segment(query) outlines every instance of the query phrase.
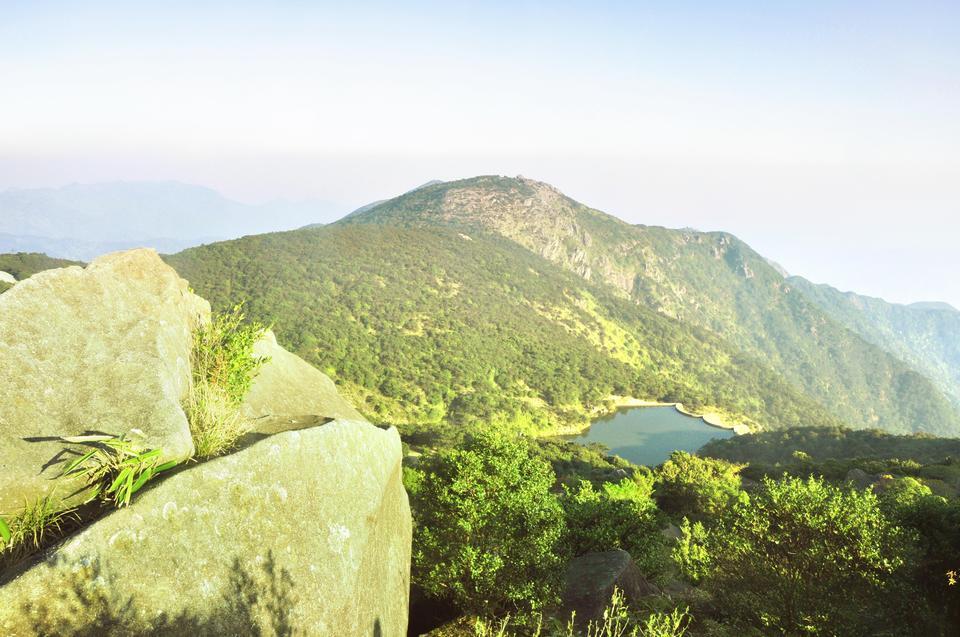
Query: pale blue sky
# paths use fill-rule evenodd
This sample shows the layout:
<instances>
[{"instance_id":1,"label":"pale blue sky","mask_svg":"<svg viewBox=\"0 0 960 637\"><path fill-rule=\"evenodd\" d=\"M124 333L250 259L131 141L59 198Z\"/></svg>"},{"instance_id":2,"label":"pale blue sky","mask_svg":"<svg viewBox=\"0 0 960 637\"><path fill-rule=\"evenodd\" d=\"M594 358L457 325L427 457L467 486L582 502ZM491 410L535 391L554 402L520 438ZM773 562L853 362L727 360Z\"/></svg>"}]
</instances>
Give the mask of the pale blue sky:
<instances>
[{"instance_id":1,"label":"pale blue sky","mask_svg":"<svg viewBox=\"0 0 960 637\"><path fill-rule=\"evenodd\" d=\"M525 2L347 3L289 2L0 2L0 189L122 179L174 179L208 185L242 201L314 197L341 202L344 210L435 178L450 179L482 173L521 174L551 182L575 198L637 223L729 230L799 275L899 301L939 299L960 305L960 62L960 10L956 2Z\"/></svg>"}]
</instances>

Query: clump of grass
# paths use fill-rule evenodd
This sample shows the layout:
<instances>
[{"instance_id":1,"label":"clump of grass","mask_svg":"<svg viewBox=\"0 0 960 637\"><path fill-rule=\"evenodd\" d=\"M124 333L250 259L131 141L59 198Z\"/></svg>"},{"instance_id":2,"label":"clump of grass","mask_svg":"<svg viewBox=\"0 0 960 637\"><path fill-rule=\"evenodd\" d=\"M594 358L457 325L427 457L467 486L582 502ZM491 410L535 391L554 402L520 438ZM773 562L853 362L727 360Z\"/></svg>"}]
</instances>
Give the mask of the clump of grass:
<instances>
[{"instance_id":1,"label":"clump of grass","mask_svg":"<svg viewBox=\"0 0 960 637\"><path fill-rule=\"evenodd\" d=\"M59 537L65 528L79 521L74 508L62 508L57 498L52 494L40 498L32 503L27 503L22 510L5 520L0 517L0 567L14 563L40 550L51 536Z\"/></svg>"},{"instance_id":2,"label":"clump of grass","mask_svg":"<svg viewBox=\"0 0 960 637\"><path fill-rule=\"evenodd\" d=\"M230 401L225 392L207 382L195 382L185 402L184 407L190 426L197 457L202 459L220 455L234 448L238 440L249 431L249 424L242 416L238 407Z\"/></svg>"},{"instance_id":3,"label":"clump of grass","mask_svg":"<svg viewBox=\"0 0 960 637\"><path fill-rule=\"evenodd\" d=\"M195 383L205 382L221 390L232 404L239 405L250 388L260 368L268 360L263 357L255 357L253 353L255 343L263 336L267 327L257 322L246 322L241 305L236 305L228 312L215 316L209 325L200 327L195 333L191 364Z\"/></svg>"},{"instance_id":4,"label":"clump of grass","mask_svg":"<svg viewBox=\"0 0 960 637\"><path fill-rule=\"evenodd\" d=\"M143 449L134 442L125 438L98 434L60 438L65 442L93 447L90 451L80 454L61 471L58 479L80 479L84 484L71 495L78 495L85 492L86 500L78 507L64 506L63 500L54 492L28 503L18 512L5 518L0 517L0 572L36 553L81 525L95 518L106 504L119 508L128 505L133 495L155 476L174 467L175 461L162 462L160 450Z\"/></svg>"},{"instance_id":5,"label":"clump of grass","mask_svg":"<svg viewBox=\"0 0 960 637\"><path fill-rule=\"evenodd\" d=\"M202 459L224 454L234 448L237 442L250 428L238 409L254 379L267 358L254 356L254 346L268 328L256 322L246 322L241 305L236 305L231 311L214 317L209 325L200 327L195 333L191 358L192 386L184 405L196 449L196 456Z\"/></svg>"},{"instance_id":6,"label":"clump of grass","mask_svg":"<svg viewBox=\"0 0 960 637\"><path fill-rule=\"evenodd\" d=\"M81 455L66 466L61 474L62 478L79 477L84 480L85 488L89 488L86 503L98 498L119 508L129 505L133 495L155 476L176 466L176 461L162 462L162 451L158 449L143 449L133 441L125 438L105 435L84 436L63 438L65 442L84 444L94 447L91 451Z\"/></svg>"}]
</instances>

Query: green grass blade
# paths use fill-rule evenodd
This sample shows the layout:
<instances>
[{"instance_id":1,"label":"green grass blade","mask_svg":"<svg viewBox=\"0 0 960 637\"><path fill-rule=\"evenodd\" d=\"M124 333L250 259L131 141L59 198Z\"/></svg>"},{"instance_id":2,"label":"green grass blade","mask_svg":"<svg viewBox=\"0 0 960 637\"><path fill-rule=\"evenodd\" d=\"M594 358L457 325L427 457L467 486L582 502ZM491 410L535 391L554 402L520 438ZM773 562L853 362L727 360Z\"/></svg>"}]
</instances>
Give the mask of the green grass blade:
<instances>
[{"instance_id":1,"label":"green grass blade","mask_svg":"<svg viewBox=\"0 0 960 637\"><path fill-rule=\"evenodd\" d=\"M178 461L169 461L160 465L154 470L154 474L158 474L162 472L167 471L178 465Z\"/></svg>"}]
</instances>

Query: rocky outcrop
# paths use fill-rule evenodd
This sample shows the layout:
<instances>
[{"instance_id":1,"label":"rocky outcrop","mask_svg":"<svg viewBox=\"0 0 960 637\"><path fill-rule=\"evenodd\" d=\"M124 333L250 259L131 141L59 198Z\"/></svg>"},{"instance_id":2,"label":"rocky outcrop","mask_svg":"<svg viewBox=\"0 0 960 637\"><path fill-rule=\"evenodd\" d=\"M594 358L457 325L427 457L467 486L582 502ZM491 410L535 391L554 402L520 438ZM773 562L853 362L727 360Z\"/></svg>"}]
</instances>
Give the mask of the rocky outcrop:
<instances>
[{"instance_id":1,"label":"rocky outcrop","mask_svg":"<svg viewBox=\"0 0 960 637\"><path fill-rule=\"evenodd\" d=\"M382 430L362 421L337 420L322 426L277 434L236 453L178 472L142 494L133 504L98 521L48 555L44 561L0 588L0 634L77 634L79 627L97 625L101 634L398 636L406 634L411 534L410 510L401 480L401 444L396 430Z\"/></svg>"},{"instance_id":2,"label":"rocky outcrop","mask_svg":"<svg viewBox=\"0 0 960 637\"><path fill-rule=\"evenodd\" d=\"M151 250L138 250L102 256L84 269L75 266L38 273L0 295L0 376L4 384L4 398L0 403L0 512L10 512L50 492L68 450L55 438L96 431L119 436L136 430L146 446L162 449L168 458L184 459L192 455L193 445L181 402L191 382L189 360L194 326L209 316L209 304L190 292L187 284ZM61 487L60 497L72 491Z\"/></svg>"},{"instance_id":3,"label":"rocky outcrop","mask_svg":"<svg viewBox=\"0 0 960 637\"><path fill-rule=\"evenodd\" d=\"M11 285L17 283L17 279L13 275L3 271L0 271L0 284L6 283Z\"/></svg>"},{"instance_id":4,"label":"rocky outcrop","mask_svg":"<svg viewBox=\"0 0 960 637\"><path fill-rule=\"evenodd\" d=\"M235 453L200 464L187 463L148 484L128 507L112 511L30 562L0 573L0 635L25 635L404 635L407 623L412 523L402 479L401 446L397 431L373 427L340 395L329 378L277 344L270 332L255 345L255 355L268 357L240 408L254 429ZM70 485L54 480L70 450L59 438L93 431L136 436L143 446L162 449L168 458L185 459L194 452L189 426L181 404L191 384L190 355L193 329L209 319L210 308L153 251L139 250L102 257L85 269L72 267L35 274L0 297L0 376L4 381L4 400L0 402L0 513L12 512L57 487L58 496L71 492Z\"/></svg>"},{"instance_id":5,"label":"rocky outcrop","mask_svg":"<svg viewBox=\"0 0 960 637\"><path fill-rule=\"evenodd\" d=\"M563 594L563 616L567 616L574 611L577 624L581 626L601 617L605 608L609 605L615 589L621 590L628 604L640 601L643 597L659 594L659 589L643 577L628 552L621 550L590 553L575 558L569 565L566 572Z\"/></svg>"},{"instance_id":6,"label":"rocky outcrop","mask_svg":"<svg viewBox=\"0 0 960 637\"><path fill-rule=\"evenodd\" d=\"M269 432L305 426L333 419L364 420L358 411L348 402L341 397L331 379L294 354L279 346L273 333L268 331L254 347L254 356L269 358L269 362L262 367L244 401L242 408L244 415L251 420L256 431Z\"/></svg>"}]
</instances>

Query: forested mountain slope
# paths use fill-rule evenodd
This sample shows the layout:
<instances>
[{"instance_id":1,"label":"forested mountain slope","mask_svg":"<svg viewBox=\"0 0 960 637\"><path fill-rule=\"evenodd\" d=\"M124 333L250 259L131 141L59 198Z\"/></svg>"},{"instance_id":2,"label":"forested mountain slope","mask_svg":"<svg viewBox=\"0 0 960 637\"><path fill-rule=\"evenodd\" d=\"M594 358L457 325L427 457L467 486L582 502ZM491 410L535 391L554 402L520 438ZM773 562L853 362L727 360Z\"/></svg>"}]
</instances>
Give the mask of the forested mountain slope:
<instances>
[{"instance_id":1,"label":"forested mountain slope","mask_svg":"<svg viewBox=\"0 0 960 637\"><path fill-rule=\"evenodd\" d=\"M960 312L945 304L924 304L902 305L889 303L881 299L840 291L830 286L814 284L801 277L790 277L788 282L838 322L864 338L912 365L915 369L934 381L945 394L960 405Z\"/></svg>"},{"instance_id":2,"label":"forested mountain slope","mask_svg":"<svg viewBox=\"0 0 960 637\"><path fill-rule=\"evenodd\" d=\"M632 225L573 201L549 185L527 179L486 176L428 186L386 202L341 222L347 224L376 224L411 228L443 226L494 232L595 283L660 314L716 334L736 350L762 360L793 385L852 426L875 427L898 432L921 430L951 435L960 434L960 415L937 387L909 365L840 324L802 294L798 294L766 260L732 235Z\"/></svg>"},{"instance_id":3,"label":"forested mountain slope","mask_svg":"<svg viewBox=\"0 0 960 637\"><path fill-rule=\"evenodd\" d=\"M8 272L19 280L23 280L41 271L75 265L82 265L82 262L53 258L41 253L31 253L21 252L15 253L0 254L0 271Z\"/></svg>"},{"instance_id":4,"label":"forested mountain slope","mask_svg":"<svg viewBox=\"0 0 960 637\"><path fill-rule=\"evenodd\" d=\"M248 314L272 324L281 341L334 378L369 416L385 421L423 423L504 417L536 427L582 422L611 394L682 402L692 407L707 407L764 428L837 422L823 407L791 387L777 373L754 358L736 353L718 337L638 305L602 286L593 285L508 240L487 233L441 228L408 228L369 224L341 225L256 236L190 249L167 260L219 309L245 300Z\"/></svg>"}]
</instances>

